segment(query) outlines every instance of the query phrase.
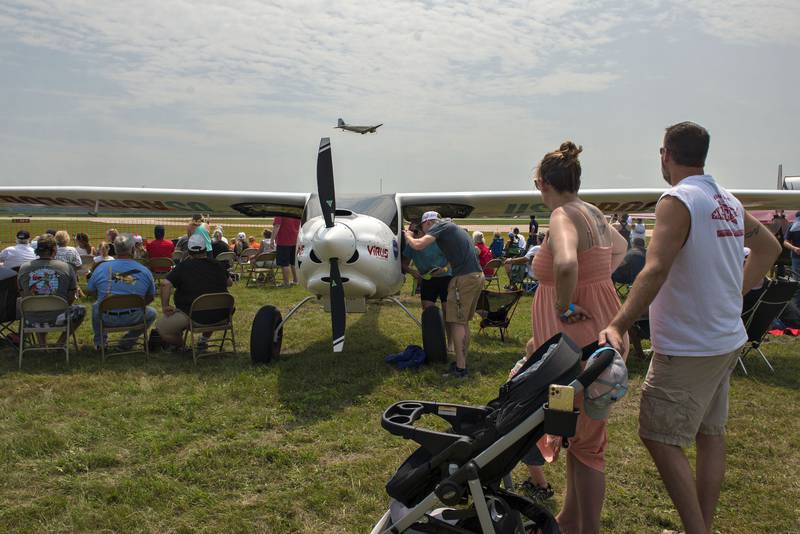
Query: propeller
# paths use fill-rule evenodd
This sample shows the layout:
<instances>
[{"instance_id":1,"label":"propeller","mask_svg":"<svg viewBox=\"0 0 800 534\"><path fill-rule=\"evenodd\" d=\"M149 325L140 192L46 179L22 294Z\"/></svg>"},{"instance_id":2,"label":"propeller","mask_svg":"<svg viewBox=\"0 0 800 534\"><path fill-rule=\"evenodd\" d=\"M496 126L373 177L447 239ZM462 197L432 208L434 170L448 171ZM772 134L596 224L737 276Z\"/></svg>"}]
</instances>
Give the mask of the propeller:
<instances>
[{"instance_id":1,"label":"propeller","mask_svg":"<svg viewBox=\"0 0 800 534\"><path fill-rule=\"evenodd\" d=\"M333 228L336 207L330 138L322 138L320 142L317 163L317 181L319 201L325 224L328 229ZM330 274L329 278L333 348L334 353L341 352L344 346L346 319L345 296L340 274L338 257L330 257Z\"/></svg>"}]
</instances>

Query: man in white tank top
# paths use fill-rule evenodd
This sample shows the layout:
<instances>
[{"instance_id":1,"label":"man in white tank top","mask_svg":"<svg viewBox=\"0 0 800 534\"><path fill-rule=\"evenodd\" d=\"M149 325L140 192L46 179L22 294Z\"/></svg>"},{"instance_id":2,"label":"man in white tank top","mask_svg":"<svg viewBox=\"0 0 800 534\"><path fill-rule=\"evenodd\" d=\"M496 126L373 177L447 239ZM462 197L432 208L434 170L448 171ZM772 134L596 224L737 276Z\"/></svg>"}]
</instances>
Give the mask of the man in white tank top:
<instances>
[{"instance_id":1,"label":"man in white tank top","mask_svg":"<svg viewBox=\"0 0 800 534\"><path fill-rule=\"evenodd\" d=\"M747 337L741 318L743 288L753 288L772 266L780 251L779 243L755 218L745 212L740 202L703 171L709 144L709 133L696 123L684 122L667 128L661 150L662 174L671 187L661 198L656 208L656 223L644 268L637 278L621 310L599 337L602 344L607 342L621 350L622 336L649 306L653 356L643 385L639 419L639 435L652 456L688 534L709 533L725 470L725 450L724 431L727 418L729 377ZM683 449L694 442L697 447L697 481ZM743 246L752 251L743 267Z\"/></svg>"}]
</instances>

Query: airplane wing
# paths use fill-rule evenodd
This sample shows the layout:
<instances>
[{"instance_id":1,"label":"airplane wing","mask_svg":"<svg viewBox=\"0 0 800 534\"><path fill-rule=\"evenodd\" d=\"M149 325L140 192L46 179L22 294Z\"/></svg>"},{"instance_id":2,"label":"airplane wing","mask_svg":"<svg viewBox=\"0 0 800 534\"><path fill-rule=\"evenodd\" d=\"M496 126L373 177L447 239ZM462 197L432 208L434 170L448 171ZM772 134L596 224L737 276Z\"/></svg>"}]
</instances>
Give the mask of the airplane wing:
<instances>
[{"instance_id":1,"label":"airplane wing","mask_svg":"<svg viewBox=\"0 0 800 534\"><path fill-rule=\"evenodd\" d=\"M420 193L398 193L398 198L403 210L403 218L412 219L420 217L423 212L430 210L438 211L442 216L455 218L472 217L478 218L526 216L532 214L549 214L549 210L542 202L540 193L536 191L510 191L486 192ZM587 189L579 192L582 199L595 205L605 213L652 213L664 189ZM741 201L747 210L784 209L794 209L800 205L800 191L758 190L729 190L732 194Z\"/></svg>"},{"instance_id":2,"label":"airplane wing","mask_svg":"<svg viewBox=\"0 0 800 534\"><path fill-rule=\"evenodd\" d=\"M78 216L123 215L149 217L187 216L196 213L201 213L221 217L267 217L279 215L294 217L301 216L309 195L305 193L237 192L230 191L128 188L85 187L14 187L0 187L0 213L27 215L63 215Z\"/></svg>"}]
</instances>

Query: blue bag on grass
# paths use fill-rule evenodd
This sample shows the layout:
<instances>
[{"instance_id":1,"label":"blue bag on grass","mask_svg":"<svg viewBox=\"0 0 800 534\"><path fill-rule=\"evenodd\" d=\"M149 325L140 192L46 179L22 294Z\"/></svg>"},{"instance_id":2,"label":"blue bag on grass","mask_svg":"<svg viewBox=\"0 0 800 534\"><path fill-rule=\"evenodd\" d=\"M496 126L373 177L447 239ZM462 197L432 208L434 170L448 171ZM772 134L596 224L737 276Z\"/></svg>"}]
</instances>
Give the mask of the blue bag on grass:
<instances>
[{"instance_id":1,"label":"blue bag on grass","mask_svg":"<svg viewBox=\"0 0 800 534\"><path fill-rule=\"evenodd\" d=\"M394 364L400 369L414 368L419 367L425 363L427 359L427 355L422 347L413 344L407 346L403 352L388 355L384 358L387 363Z\"/></svg>"}]
</instances>

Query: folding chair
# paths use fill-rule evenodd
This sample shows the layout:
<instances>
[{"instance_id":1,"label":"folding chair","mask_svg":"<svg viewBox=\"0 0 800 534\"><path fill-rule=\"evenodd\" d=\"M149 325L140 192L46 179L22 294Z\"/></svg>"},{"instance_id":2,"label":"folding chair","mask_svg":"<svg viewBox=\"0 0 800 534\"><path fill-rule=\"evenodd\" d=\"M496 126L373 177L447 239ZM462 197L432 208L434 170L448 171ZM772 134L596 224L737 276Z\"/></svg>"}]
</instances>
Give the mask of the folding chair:
<instances>
[{"instance_id":1,"label":"folding chair","mask_svg":"<svg viewBox=\"0 0 800 534\"><path fill-rule=\"evenodd\" d=\"M100 319L101 355L101 361L105 362L106 357L107 333L118 332L125 332L138 330L142 329L141 343L144 348L140 349L135 348L139 342L134 340L132 349L114 353L115 355L130 354L140 352L144 352L147 360L149 356L148 331L146 319L146 304L144 298L138 295L111 295L104 298L99 307ZM129 325L112 327L105 324L103 317L106 313L117 314L128 312L141 308L142 314L142 322Z\"/></svg>"},{"instance_id":2,"label":"folding chair","mask_svg":"<svg viewBox=\"0 0 800 534\"><path fill-rule=\"evenodd\" d=\"M90 271L94 263L94 256L90 255L79 255L82 263L80 270L79 268L77 273L80 277L82 275L84 276Z\"/></svg>"},{"instance_id":3,"label":"folding chair","mask_svg":"<svg viewBox=\"0 0 800 534\"><path fill-rule=\"evenodd\" d=\"M69 363L69 339L71 335L76 351L78 350L75 334L71 329L71 323L68 302L62 297L55 295L24 296L19 302L20 313L19 332L20 339L19 346L19 368L21 369L24 351L49 350L65 350L66 362ZM53 345L42 347L37 346L25 348L25 340L28 334L45 333L51 332L66 332L65 340L63 345ZM64 312L65 318L65 325L41 326L26 326L25 314L47 312L57 315Z\"/></svg>"},{"instance_id":4,"label":"folding chair","mask_svg":"<svg viewBox=\"0 0 800 534\"><path fill-rule=\"evenodd\" d=\"M623 301L627 296L632 286L631 284L615 282L614 284L616 292L620 300Z\"/></svg>"},{"instance_id":5,"label":"folding chair","mask_svg":"<svg viewBox=\"0 0 800 534\"><path fill-rule=\"evenodd\" d=\"M246 283L247 288L251 282L256 284L261 283L276 283L276 274L278 268L276 262L277 252L266 252L256 255L251 263L250 275Z\"/></svg>"},{"instance_id":6,"label":"folding chair","mask_svg":"<svg viewBox=\"0 0 800 534\"><path fill-rule=\"evenodd\" d=\"M237 264L237 259L235 254L231 251L229 252L223 252L217 255L215 259L222 264L223 264L225 268L232 277L234 281L238 280L239 274L234 272Z\"/></svg>"},{"instance_id":7,"label":"folding chair","mask_svg":"<svg viewBox=\"0 0 800 534\"><path fill-rule=\"evenodd\" d=\"M777 280L770 280L759 290L752 291L745 296L742 317L748 336L748 343L743 349L738 361L744 373L748 375L743 359L752 351L758 352L769 368L774 373L773 367L760 347L762 342L774 320L782 314L800 287L800 282L793 280L779 279Z\"/></svg>"},{"instance_id":8,"label":"folding chair","mask_svg":"<svg viewBox=\"0 0 800 534\"><path fill-rule=\"evenodd\" d=\"M174 250L171 257L173 264L176 264L183 260L183 259L186 254L185 252L178 250Z\"/></svg>"},{"instance_id":9,"label":"folding chair","mask_svg":"<svg viewBox=\"0 0 800 534\"><path fill-rule=\"evenodd\" d=\"M170 258L160 257L158 258L152 258L143 263L151 270L151 271L156 282L160 287L160 283L175 266L174 261Z\"/></svg>"},{"instance_id":10,"label":"folding chair","mask_svg":"<svg viewBox=\"0 0 800 534\"><path fill-rule=\"evenodd\" d=\"M250 248L243 250L238 259L238 265L242 274L246 273L245 272L245 267L249 266L252 258L259 254L259 249L253 248Z\"/></svg>"},{"instance_id":11,"label":"folding chair","mask_svg":"<svg viewBox=\"0 0 800 534\"><path fill-rule=\"evenodd\" d=\"M518 303L523 294L523 290L496 292L484 289L479 297L478 303L476 309L482 317L479 334L486 328L498 328L500 332L501 341L505 342L505 336Z\"/></svg>"},{"instance_id":12,"label":"folding chair","mask_svg":"<svg viewBox=\"0 0 800 534\"><path fill-rule=\"evenodd\" d=\"M10 276L0 281L0 342L6 340L16 348L18 347L19 336L18 327L18 308L17 304L18 292L17 276Z\"/></svg>"},{"instance_id":13,"label":"folding chair","mask_svg":"<svg viewBox=\"0 0 800 534\"><path fill-rule=\"evenodd\" d=\"M503 260L500 258L494 258L487 263L484 267L484 271L487 269L494 269L494 274L490 276L485 274L485 283L486 281L485 289L489 288L493 282L496 283L498 291L501 291L500 284L500 272L503 266Z\"/></svg>"},{"instance_id":14,"label":"folding chair","mask_svg":"<svg viewBox=\"0 0 800 534\"><path fill-rule=\"evenodd\" d=\"M226 293L213 293L202 295L194 300L190 309L190 325L185 334L185 338L190 337L193 359L195 365L201 354L211 352L207 351L199 352L195 335L223 331L222 337L217 339L206 338L207 348L211 347L213 343L218 342L219 353L230 352L224 350L225 340L229 341L232 346L233 354L237 354L235 335L232 321L235 310L235 300L232 294ZM226 319L212 324L203 324L195 321L196 313L210 310L227 310L228 315ZM230 337L227 336L230 331Z\"/></svg>"}]
</instances>

